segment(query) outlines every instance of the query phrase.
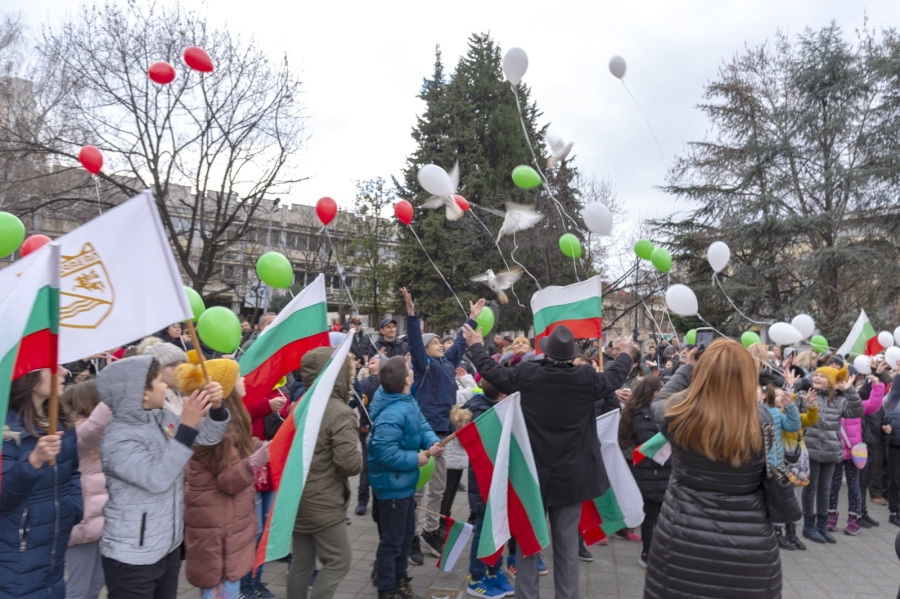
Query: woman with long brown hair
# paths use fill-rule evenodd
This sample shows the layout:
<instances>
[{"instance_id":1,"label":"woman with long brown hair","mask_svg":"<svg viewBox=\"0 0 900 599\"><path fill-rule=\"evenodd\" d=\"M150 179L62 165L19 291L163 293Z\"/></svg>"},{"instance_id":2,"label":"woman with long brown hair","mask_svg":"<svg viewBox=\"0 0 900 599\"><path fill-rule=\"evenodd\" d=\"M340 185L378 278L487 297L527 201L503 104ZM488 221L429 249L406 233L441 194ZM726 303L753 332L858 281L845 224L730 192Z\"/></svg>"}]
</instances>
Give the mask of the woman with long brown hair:
<instances>
[{"instance_id":1,"label":"woman with long brown hair","mask_svg":"<svg viewBox=\"0 0 900 599\"><path fill-rule=\"evenodd\" d=\"M696 350L683 354L684 363L660 392L652 405L655 421L672 445L672 473L650 551L644 597L712 597L775 598L781 596L781 568L775 533L767 514L761 485L767 472L760 422L769 415L757 402L758 368L753 358L738 342L718 339L697 360Z\"/></svg>"}]
</instances>

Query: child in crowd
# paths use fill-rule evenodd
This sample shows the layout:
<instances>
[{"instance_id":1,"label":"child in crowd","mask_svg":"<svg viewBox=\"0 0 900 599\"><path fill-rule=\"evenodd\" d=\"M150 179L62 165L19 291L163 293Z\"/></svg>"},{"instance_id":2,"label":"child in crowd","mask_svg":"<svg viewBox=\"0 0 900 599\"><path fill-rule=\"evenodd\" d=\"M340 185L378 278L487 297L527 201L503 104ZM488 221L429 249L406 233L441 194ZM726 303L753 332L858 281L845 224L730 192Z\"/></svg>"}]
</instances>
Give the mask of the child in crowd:
<instances>
[{"instance_id":1,"label":"child in crowd","mask_svg":"<svg viewBox=\"0 0 900 599\"><path fill-rule=\"evenodd\" d=\"M112 410L112 418L101 441L100 452L109 495L104 511L104 525L101 540L104 573L110 599L133 598L171 599L177 595L183 535L184 484L185 468L192 457L194 445L214 445L223 439L230 420L228 412L222 405L222 386L214 381L184 399L180 421L166 409L166 389L160 363L150 356L136 356L114 362L101 371L97 379L97 387L101 400Z\"/></svg>"},{"instance_id":2,"label":"child in crowd","mask_svg":"<svg viewBox=\"0 0 900 599\"><path fill-rule=\"evenodd\" d=\"M380 387L374 396L370 412L373 421L369 449L369 481L378 504L378 525L380 537L376 560L376 583L379 599L410 599L414 596L407 573L409 549L415 532L415 506L414 497L419 476L418 468L427 463L429 456L440 456L443 450L438 438L427 423L410 391L414 379L404 358L397 356L382 363L379 373Z\"/></svg>"}]
</instances>

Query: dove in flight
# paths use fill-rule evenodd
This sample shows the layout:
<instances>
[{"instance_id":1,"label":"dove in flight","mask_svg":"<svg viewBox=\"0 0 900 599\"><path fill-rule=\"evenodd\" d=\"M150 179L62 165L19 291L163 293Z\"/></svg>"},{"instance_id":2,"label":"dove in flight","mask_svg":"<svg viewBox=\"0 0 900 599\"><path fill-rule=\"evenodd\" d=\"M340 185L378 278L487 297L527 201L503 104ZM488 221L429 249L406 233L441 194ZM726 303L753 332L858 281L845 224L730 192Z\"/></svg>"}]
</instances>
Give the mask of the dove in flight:
<instances>
[{"instance_id":1,"label":"dove in flight","mask_svg":"<svg viewBox=\"0 0 900 599\"><path fill-rule=\"evenodd\" d=\"M508 297L503 290L507 289L516 283L523 273L523 269L519 267L514 268L496 273L489 269L484 273L471 277L472 282L484 282L498 297L500 303L505 304L509 302Z\"/></svg>"},{"instance_id":2,"label":"dove in flight","mask_svg":"<svg viewBox=\"0 0 900 599\"><path fill-rule=\"evenodd\" d=\"M533 206L507 202L506 205L507 210L504 216L504 220L496 240L497 244L504 235L513 233L530 228L539 222L543 219L543 215L537 212Z\"/></svg>"},{"instance_id":3,"label":"dove in flight","mask_svg":"<svg viewBox=\"0 0 900 599\"><path fill-rule=\"evenodd\" d=\"M551 169L558 163L566 159L574 144L574 142L565 143L562 139L552 136L548 136L547 140L550 146L551 154L547 161L547 168Z\"/></svg>"},{"instance_id":4,"label":"dove in flight","mask_svg":"<svg viewBox=\"0 0 900 599\"><path fill-rule=\"evenodd\" d=\"M457 220L464 215L464 211L457 203L455 197L459 183L459 167L458 160L449 174L449 194L434 195L427 199L422 205L423 208L428 208L433 209L442 207L446 207L446 219L453 221Z\"/></svg>"}]
</instances>

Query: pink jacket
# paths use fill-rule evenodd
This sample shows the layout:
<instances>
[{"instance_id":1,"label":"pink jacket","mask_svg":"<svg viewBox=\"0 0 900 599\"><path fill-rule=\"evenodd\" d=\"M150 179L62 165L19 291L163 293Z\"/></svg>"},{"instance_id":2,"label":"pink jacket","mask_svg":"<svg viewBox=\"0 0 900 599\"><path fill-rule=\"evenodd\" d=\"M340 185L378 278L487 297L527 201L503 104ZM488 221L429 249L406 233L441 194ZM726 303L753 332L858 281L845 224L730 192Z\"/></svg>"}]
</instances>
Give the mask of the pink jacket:
<instances>
[{"instance_id":1,"label":"pink jacket","mask_svg":"<svg viewBox=\"0 0 900 599\"><path fill-rule=\"evenodd\" d=\"M843 460L851 460L851 447L862 441L862 423L861 418L841 418L841 426L851 442L849 447L842 433L841 437L844 456ZM864 414L869 415L874 413L881 409L884 397L885 387L883 383L879 382L872 385L869 399L863 401Z\"/></svg>"},{"instance_id":2,"label":"pink jacket","mask_svg":"<svg viewBox=\"0 0 900 599\"><path fill-rule=\"evenodd\" d=\"M89 418L80 420L76 425L79 461L84 508L84 519L72 529L69 546L99 541L104 526L103 509L108 498L105 478L100 459L99 446L104 431L111 419L112 413L108 406L102 402L94 409Z\"/></svg>"}]
</instances>

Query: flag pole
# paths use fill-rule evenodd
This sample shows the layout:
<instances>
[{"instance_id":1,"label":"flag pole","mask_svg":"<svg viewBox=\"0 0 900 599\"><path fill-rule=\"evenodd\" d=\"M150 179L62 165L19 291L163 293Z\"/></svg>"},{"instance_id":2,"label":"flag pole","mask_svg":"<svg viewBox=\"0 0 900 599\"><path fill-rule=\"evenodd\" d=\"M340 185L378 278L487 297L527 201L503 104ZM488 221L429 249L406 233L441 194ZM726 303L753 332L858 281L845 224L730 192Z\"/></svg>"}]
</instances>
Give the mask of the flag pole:
<instances>
[{"instance_id":1,"label":"flag pole","mask_svg":"<svg viewBox=\"0 0 900 599\"><path fill-rule=\"evenodd\" d=\"M416 506L416 509L420 510L425 512L446 519L450 517L439 513L420 506Z\"/></svg>"},{"instance_id":2,"label":"flag pole","mask_svg":"<svg viewBox=\"0 0 900 599\"><path fill-rule=\"evenodd\" d=\"M207 384L210 382L210 378L206 368L205 359L201 349L199 338L197 334L196 329L192 320L188 319L186 322L188 330L191 336L192 341L197 356L198 362L200 366Z\"/></svg>"},{"instance_id":3,"label":"flag pole","mask_svg":"<svg viewBox=\"0 0 900 599\"><path fill-rule=\"evenodd\" d=\"M58 375L55 368L51 365L51 379L50 384L51 386L47 412L48 420L48 426L47 435L56 435L58 427ZM57 459L53 458L48 462L51 465L55 465Z\"/></svg>"}]
</instances>

